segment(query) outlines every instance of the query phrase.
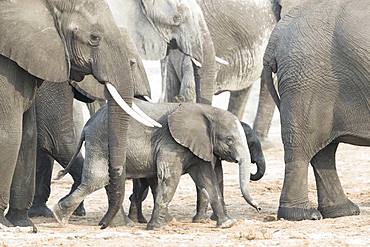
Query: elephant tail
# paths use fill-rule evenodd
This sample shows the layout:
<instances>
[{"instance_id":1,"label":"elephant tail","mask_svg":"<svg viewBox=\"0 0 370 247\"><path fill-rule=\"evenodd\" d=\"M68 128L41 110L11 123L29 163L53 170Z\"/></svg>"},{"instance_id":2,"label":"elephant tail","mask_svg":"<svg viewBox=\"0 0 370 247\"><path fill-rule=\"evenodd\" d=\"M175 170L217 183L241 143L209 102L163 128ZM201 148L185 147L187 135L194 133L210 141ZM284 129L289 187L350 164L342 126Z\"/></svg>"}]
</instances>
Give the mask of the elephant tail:
<instances>
[{"instance_id":1,"label":"elephant tail","mask_svg":"<svg viewBox=\"0 0 370 247\"><path fill-rule=\"evenodd\" d=\"M258 181L259 180L264 176L266 168L265 160L260 141L259 140L254 130L247 124L243 122L241 122L245 135L246 135L249 152L250 152L251 162L256 164L257 168L257 170L255 174L250 174L250 180L254 181Z\"/></svg>"},{"instance_id":2,"label":"elephant tail","mask_svg":"<svg viewBox=\"0 0 370 247\"><path fill-rule=\"evenodd\" d=\"M79 142L77 146L77 148L71 159L68 164L66 168L58 172L57 176L56 176L55 180L59 180L65 176L69 171L75 159L78 155L82 146L83 143L85 139L85 133L83 129L82 131Z\"/></svg>"},{"instance_id":3,"label":"elephant tail","mask_svg":"<svg viewBox=\"0 0 370 247\"><path fill-rule=\"evenodd\" d=\"M261 85L265 84L267 87L275 103L279 110L280 110L280 99L278 94L276 90L274 85L274 81L272 75L272 69L268 66L264 66L261 76Z\"/></svg>"}]
</instances>

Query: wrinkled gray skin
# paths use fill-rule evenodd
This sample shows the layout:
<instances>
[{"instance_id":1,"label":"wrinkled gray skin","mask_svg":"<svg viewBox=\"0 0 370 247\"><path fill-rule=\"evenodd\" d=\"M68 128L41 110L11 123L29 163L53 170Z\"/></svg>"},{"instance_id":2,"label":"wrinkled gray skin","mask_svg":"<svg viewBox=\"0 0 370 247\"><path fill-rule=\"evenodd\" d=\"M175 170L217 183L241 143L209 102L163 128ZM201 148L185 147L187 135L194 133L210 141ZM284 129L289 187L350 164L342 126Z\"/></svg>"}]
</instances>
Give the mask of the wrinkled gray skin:
<instances>
[{"instance_id":1,"label":"wrinkled gray skin","mask_svg":"<svg viewBox=\"0 0 370 247\"><path fill-rule=\"evenodd\" d=\"M38 139L36 173L36 190L32 206L28 213L30 217L38 216L49 217L53 217L52 211L45 205L50 195L50 187L53 163L54 159L65 168L72 157L77 147L78 138L84 125L81 104L86 103L92 116L105 102L104 97L104 86L96 84L93 77L87 76L84 80L78 83L71 81L70 84L64 83L44 83L38 91L36 98L37 126ZM127 36L125 30L120 31L128 40L126 41L131 59L135 60L137 64L137 69L140 73L135 74L134 83L134 91L135 97L146 96L150 96L150 86L145 74L143 65L134 45ZM75 190L80 183L83 163L83 159L80 153L74 160L73 167L70 172L74 182L71 189L71 192ZM86 215L82 202L79 207L75 210L74 214L80 216ZM77 99L82 102L73 101L73 98ZM76 85L75 89L72 85Z\"/></svg>"},{"instance_id":2,"label":"wrinkled gray skin","mask_svg":"<svg viewBox=\"0 0 370 247\"><path fill-rule=\"evenodd\" d=\"M29 217L36 217L40 216L47 217L53 217L51 210L45 205L50 195L50 187L53 165L55 160L65 168L71 159L77 147L78 139L83 126L83 122L81 105L73 103L74 94L72 86L67 83L62 83L50 82L41 84L43 85L38 89L35 102L36 106L37 136L36 178L35 193L32 206L28 212ZM70 191L75 190L80 183L83 163L84 159L80 153L74 161L73 169L69 170L74 182ZM82 203L73 214L81 216L85 215L85 211ZM72 109L78 114L73 114Z\"/></svg>"},{"instance_id":3,"label":"wrinkled gray skin","mask_svg":"<svg viewBox=\"0 0 370 247\"><path fill-rule=\"evenodd\" d=\"M285 155L285 175L278 213L278 218L294 220L329 218L360 214L359 207L349 200L343 190L336 170L335 153L340 142L363 146L370 146L370 37L369 20L370 6L367 0L350 1L346 0L332 0L323 2L315 1L294 9L280 21L272 33L264 58L264 66L262 78L269 87L270 91L280 110L281 132ZM308 164L313 165L318 197L318 209L309 207L307 183ZM277 91L275 90L272 79L272 72L277 74L278 80Z\"/></svg>"},{"instance_id":4,"label":"wrinkled gray skin","mask_svg":"<svg viewBox=\"0 0 370 247\"><path fill-rule=\"evenodd\" d=\"M249 94L252 83L259 79L262 69L262 59L264 50L267 44L268 38L276 22L273 6L270 0L265 0L257 2L252 0L217 0L213 1L207 0L197 0L201 7L215 47L216 56L228 62L228 65L218 63L218 68L214 95L227 91L231 92L228 110L237 116L242 120L245 107ZM162 88L162 98L169 102L184 101L195 101L194 89L197 85L194 80L194 71L192 66L189 66L189 58L178 52L170 50L166 63L166 78L164 78ZM261 100L263 103L257 116L255 124L255 129L258 135L262 138L266 138L270 124L274 108L273 102L266 88L261 87Z\"/></svg>"},{"instance_id":5,"label":"wrinkled gray skin","mask_svg":"<svg viewBox=\"0 0 370 247\"><path fill-rule=\"evenodd\" d=\"M222 195L219 188L216 174L214 168L217 159L221 159L239 163L240 183L242 193L247 202L257 209L259 208L255 201L249 195L250 158L248 150L248 146L242 126L235 116L226 111L206 105L184 104L180 105L171 103L155 104L138 100L133 100L139 107L149 113L151 117L161 123L164 127L160 129L150 129L140 125L134 120L130 121L127 163L127 178L151 178L154 186L155 203L151 219L148 224L148 229L157 228L165 224L169 204L174 194L180 178L183 173L189 173L199 189L209 197L213 210L217 217L217 227L231 227L235 222L226 214ZM80 142L80 147L85 140L86 159L84 164L81 184L76 191L58 203L53 209L58 221L62 223L66 223L73 211L86 196L108 184L107 135L107 109L104 105L88 122L84 128Z\"/></svg>"},{"instance_id":6,"label":"wrinkled gray skin","mask_svg":"<svg viewBox=\"0 0 370 247\"><path fill-rule=\"evenodd\" d=\"M175 49L181 53L187 55L192 65L197 72L197 76L196 80L200 86L197 91L198 102L208 104L212 103L212 98L214 91L214 80L216 76L215 49L208 28L204 19L203 14L196 0L127 0L123 1L109 0L111 6L116 19L117 23L127 28L137 47L142 57L148 60L159 60L165 58L168 49Z\"/></svg>"},{"instance_id":7,"label":"wrinkled gray skin","mask_svg":"<svg viewBox=\"0 0 370 247\"><path fill-rule=\"evenodd\" d=\"M0 73L1 95L0 100L1 110L0 171L0 224L7 226L33 226L27 214L34 195L36 151L36 125L35 108L33 103L36 87L44 81L48 81L66 83L69 79L82 80L85 74L92 74L97 81L104 84L108 82L113 85L124 100L130 105L134 94L132 85L133 73L133 64L128 57L126 44L121 34L105 1L99 0L62 0L16 0L12 1L0 1ZM123 199L123 192L122 188L125 177L124 163L126 152L126 137L128 126L129 118L107 92L108 106L110 183L109 187L110 195L108 212L101 222L102 226L106 227L119 209ZM9 203L9 209L5 218L4 212Z\"/></svg>"}]
</instances>

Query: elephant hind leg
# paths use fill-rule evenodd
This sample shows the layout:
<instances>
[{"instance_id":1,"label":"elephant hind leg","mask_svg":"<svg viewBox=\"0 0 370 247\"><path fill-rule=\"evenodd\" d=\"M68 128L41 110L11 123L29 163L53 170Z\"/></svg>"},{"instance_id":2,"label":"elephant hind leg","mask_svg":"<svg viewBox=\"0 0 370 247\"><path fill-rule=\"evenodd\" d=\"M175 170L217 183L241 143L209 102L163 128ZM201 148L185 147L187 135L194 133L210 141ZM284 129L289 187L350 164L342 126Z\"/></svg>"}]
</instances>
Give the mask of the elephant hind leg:
<instances>
[{"instance_id":1,"label":"elephant hind leg","mask_svg":"<svg viewBox=\"0 0 370 247\"><path fill-rule=\"evenodd\" d=\"M239 118L239 120L242 120L243 118L244 113L246 105L247 102L249 97L251 86L248 87L239 91L234 91L230 92L230 98L228 106L228 110Z\"/></svg>"},{"instance_id":2,"label":"elephant hind leg","mask_svg":"<svg viewBox=\"0 0 370 247\"><path fill-rule=\"evenodd\" d=\"M339 143L334 143L332 142L316 154L311 161L312 166L313 166L316 183L318 194L318 202L319 206L318 208L324 218L332 218L344 216L354 215L358 215L360 212L359 207L348 199L343 190L336 169L335 154Z\"/></svg>"},{"instance_id":3,"label":"elephant hind leg","mask_svg":"<svg viewBox=\"0 0 370 247\"><path fill-rule=\"evenodd\" d=\"M130 205L128 218L129 217L132 221L142 223L147 223L147 221L144 216L142 212L142 202L146 199L148 192L149 188L149 184L146 178L141 178L143 179L133 179L133 192L132 194L129 198L131 202Z\"/></svg>"}]
</instances>

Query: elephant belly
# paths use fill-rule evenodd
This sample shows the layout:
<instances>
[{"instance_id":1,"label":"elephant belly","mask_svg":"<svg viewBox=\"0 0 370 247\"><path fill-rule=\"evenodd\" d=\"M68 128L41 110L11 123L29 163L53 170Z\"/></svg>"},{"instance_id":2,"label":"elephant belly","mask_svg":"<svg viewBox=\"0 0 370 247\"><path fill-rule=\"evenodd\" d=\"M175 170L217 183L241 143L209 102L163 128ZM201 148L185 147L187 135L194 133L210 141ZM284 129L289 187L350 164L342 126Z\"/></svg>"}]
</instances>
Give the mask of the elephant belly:
<instances>
[{"instance_id":1,"label":"elephant belly","mask_svg":"<svg viewBox=\"0 0 370 247\"><path fill-rule=\"evenodd\" d=\"M129 138L129 148L127 154L127 164L126 168L127 174L127 178L138 178L151 177L156 174L156 167L152 161L152 150L149 143L145 143L140 139L135 139Z\"/></svg>"}]
</instances>

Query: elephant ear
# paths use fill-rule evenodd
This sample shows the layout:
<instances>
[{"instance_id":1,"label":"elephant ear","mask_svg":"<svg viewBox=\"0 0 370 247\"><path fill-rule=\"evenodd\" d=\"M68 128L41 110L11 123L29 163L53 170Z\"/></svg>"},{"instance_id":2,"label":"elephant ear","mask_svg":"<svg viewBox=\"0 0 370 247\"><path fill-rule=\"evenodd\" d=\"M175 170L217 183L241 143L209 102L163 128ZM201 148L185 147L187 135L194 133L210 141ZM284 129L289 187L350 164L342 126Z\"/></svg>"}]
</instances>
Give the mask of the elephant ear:
<instances>
[{"instance_id":1,"label":"elephant ear","mask_svg":"<svg viewBox=\"0 0 370 247\"><path fill-rule=\"evenodd\" d=\"M173 113L168 116L168 126L171 134L175 141L181 145L187 148L192 152L198 157L206 161L211 162L213 161L213 157L212 132L210 122L205 112L202 108L204 105L193 104L189 103L184 103L179 106Z\"/></svg>"},{"instance_id":2,"label":"elephant ear","mask_svg":"<svg viewBox=\"0 0 370 247\"><path fill-rule=\"evenodd\" d=\"M45 1L37 0L14 0L8 1L0 1L0 54L12 60L29 73L46 81L60 82L69 80L69 75L70 65L66 55L66 51L64 43L55 27L55 23L50 11L45 5Z\"/></svg>"}]
</instances>

